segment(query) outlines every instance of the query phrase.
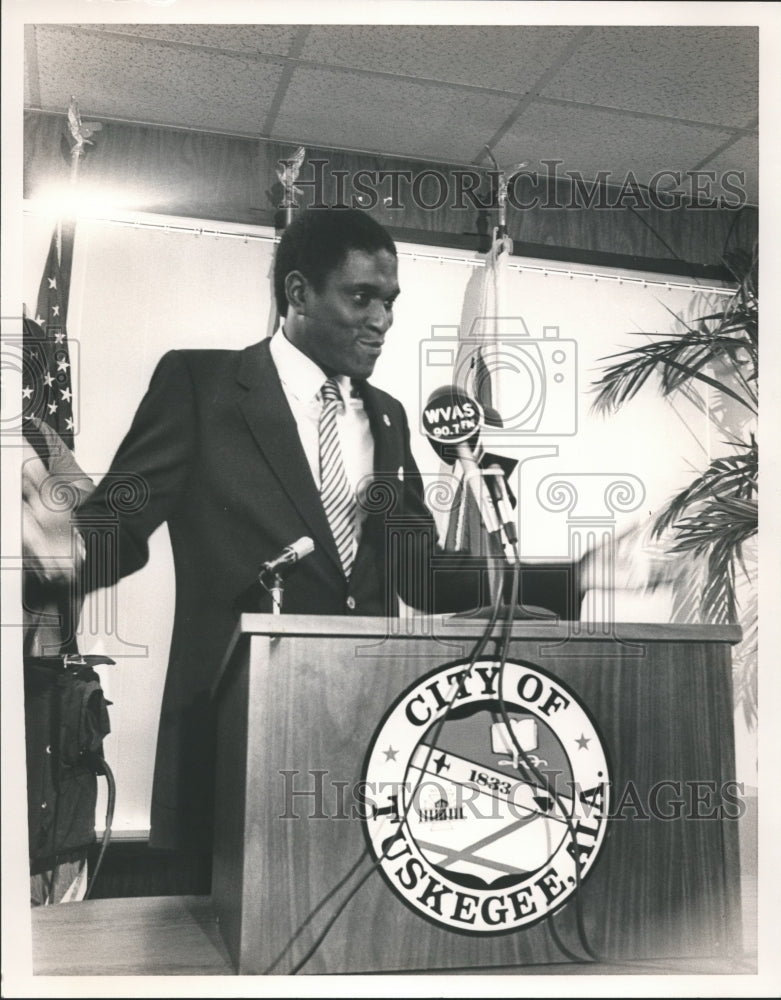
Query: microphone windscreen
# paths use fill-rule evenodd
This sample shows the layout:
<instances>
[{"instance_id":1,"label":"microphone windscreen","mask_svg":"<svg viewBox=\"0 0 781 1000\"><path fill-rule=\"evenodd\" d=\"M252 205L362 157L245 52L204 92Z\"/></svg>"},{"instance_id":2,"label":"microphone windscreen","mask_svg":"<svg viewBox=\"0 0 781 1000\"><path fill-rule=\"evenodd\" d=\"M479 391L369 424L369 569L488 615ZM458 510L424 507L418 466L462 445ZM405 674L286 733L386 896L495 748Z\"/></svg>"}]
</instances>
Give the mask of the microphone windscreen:
<instances>
[{"instance_id":1,"label":"microphone windscreen","mask_svg":"<svg viewBox=\"0 0 781 1000\"><path fill-rule=\"evenodd\" d=\"M312 538L308 536L303 536L291 545L291 549L294 551L296 559L299 560L312 553L315 547Z\"/></svg>"},{"instance_id":2,"label":"microphone windscreen","mask_svg":"<svg viewBox=\"0 0 781 1000\"><path fill-rule=\"evenodd\" d=\"M421 429L428 438L432 446L443 461L452 465L458 457L458 445L465 444L472 452L476 447L483 418L483 410L479 403L462 390L452 384L438 388L430 395L421 415Z\"/></svg>"}]
</instances>

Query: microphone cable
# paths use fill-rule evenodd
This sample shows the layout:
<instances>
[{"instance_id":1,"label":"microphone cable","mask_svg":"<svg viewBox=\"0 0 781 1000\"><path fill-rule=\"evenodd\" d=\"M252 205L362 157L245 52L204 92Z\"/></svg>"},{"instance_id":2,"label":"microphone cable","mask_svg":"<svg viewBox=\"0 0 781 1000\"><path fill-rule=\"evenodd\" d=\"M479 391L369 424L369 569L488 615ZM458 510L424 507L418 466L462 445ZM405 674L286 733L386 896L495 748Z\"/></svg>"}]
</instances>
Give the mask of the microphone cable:
<instances>
[{"instance_id":1,"label":"microphone cable","mask_svg":"<svg viewBox=\"0 0 781 1000\"><path fill-rule=\"evenodd\" d=\"M113 773L106 760L97 754L93 754L93 766L97 773L101 773L106 777L108 789L105 825L99 853L94 870L89 880L83 899L88 900L91 894L106 853L111 837L112 827L116 796L116 785Z\"/></svg>"},{"instance_id":2,"label":"microphone cable","mask_svg":"<svg viewBox=\"0 0 781 1000\"><path fill-rule=\"evenodd\" d=\"M523 749L512 727L503 691L503 679L508 655L519 585L520 558L517 545L513 543L515 557L512 580L511 597L505 624L505 633L502 641L497 688L500 714L519 759L523 763L527 776L519 769L521 778L531 784L527 775L532 776L556 802L564 817L568 834L575 849L575 883L574 898L576 910L576 922L580 944L589 957L585 959L576 955L564 945L555 926L554 917L568 904L566 900L558 909L551 912L546 923L554 943L567 958L580 964L607 963L594 949L588 940L584 922L582 899L580 893L582 884L579 858L577 854L577 837L571 816L564 807L560 794L552 786L547 776L533 762ZM573 809L575 790L573 787Z\"/></svg>"},{"instance_id":3,"label":"microphone cable","mask_svg":"<svg viewBox=\"0 0 781 1000\"><path fill-rule=\"evenodd\" d=\"M271 600L273 613L277 614L281 613L281 602L278 596L274 592L274 588L268 586L265 580L265 574L262 569L258 576L258 582L263 589L270 596Z\"/></svg>"},{"instance_id":4,"label":"microphone cable","mask_svg":"<svg viewBox=\"0 0 781 1000\"><path fill-rule=\"evenodd\" d=\"M500 714L527 774L520 772L522 779L529 781L529 774L551 795L561 810L571 842L577 846L577 838L572 819L563 804L560 794L551 786L547 776L540 771L522 748L512 728L503 692L503 678L508 656L519 589L520 559L516 542L512 544L514 559L512 576L511 597L503 624L504 628L499 657L500 661L497 686ZM468 676L487 646L500 615L502 599L502 586L498 585L490 619L473 649L461 680L454 683L454 690L432 732L431 740L416 783L411 792L400 822L400 830L404 826L437 745L443 727L449 715L458 693L464 676ZM554 918L567 903L549 915L546 926L552 939L562 955L575 964L606 963L589 943L584 923L579 859L575 857L575 896L577 929L581 946L589 957L585 959L572 951L563 942L556 927ZM396 838L392 837L385 850L353 886L329 918L315 940L304 955L291 969L289 975L297 975L315 955L339 918L363 886L382 863ZM299 926L264 974L272 971L319 912L353 877L369 853L367 847L343 877L330 889Z\"/></svg>"},{"instance_id":5,"label":"microphone cable","mask_svg":"<svg viewBox=\"0 0 781 1000\"><path fill-rule=\"evenodd\" d=\"M369 869L352 888L329 919L316 939L305 954L290 971L289 975L296 975L311 959L320 947L335 923L368 879L379 867L393 844L394 836L382 854L376 858ZM353 876L369 852L368 846L341 880L334 885L297 928L281 952L263 972L267 975L279 962L314 917ZM420 769L420 774L410 796L400 821L400 829L405 824L417 792L424 778L430 761L437 747L437 742L460 689L458 678L453 685L454 690L446 704L443 714L435 724L427 754ZM467 666L460 674L468 676L487 646L500 614L502 593L501 581L502 567L497 570L496 594L490 618L474 646Z\"/></svg>"},{"instance_id":6,"label":"microphone cable","mask_svg":"<svg viewBox=\"0 0 781 1000\"><path fill-rule=\"evenodd\" d=\"M283 949L274 960L264 971L264 975L269 975L293 945L300 935L319 912L350 879L370 852L366 847L348 871L323 897L300 924ZM317 947L329 930L333 921L330 921L325 932L317 943ZM290 974L295 974L297 970L304 963L300 963ZM306 958L307 962L314 950ZM337 917L341 911L341 909L337 911ZM362 884L363 879L358 887Z\"/></svg>"}]
</instances>

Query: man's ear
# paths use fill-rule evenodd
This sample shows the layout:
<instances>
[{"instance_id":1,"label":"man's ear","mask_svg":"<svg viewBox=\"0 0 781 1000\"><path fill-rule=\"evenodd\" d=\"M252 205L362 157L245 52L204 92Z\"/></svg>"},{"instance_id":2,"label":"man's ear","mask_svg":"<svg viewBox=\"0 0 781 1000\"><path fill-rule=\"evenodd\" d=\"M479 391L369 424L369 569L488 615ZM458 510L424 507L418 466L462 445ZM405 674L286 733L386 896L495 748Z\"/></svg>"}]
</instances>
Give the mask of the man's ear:
<instances>
[{"instance_id":1,"label":"man's ear","mask_svg":"<svg viewBox=\"0 0 781 1000\"><path fill-rule=\"evenodd\" d=\"M288 273L285 279L285 291L289 306L293 307L298 314L305 315L306 311L306 297L309 284L306 278L300 271L295 270Z\"/></svg>"}]
</instances>

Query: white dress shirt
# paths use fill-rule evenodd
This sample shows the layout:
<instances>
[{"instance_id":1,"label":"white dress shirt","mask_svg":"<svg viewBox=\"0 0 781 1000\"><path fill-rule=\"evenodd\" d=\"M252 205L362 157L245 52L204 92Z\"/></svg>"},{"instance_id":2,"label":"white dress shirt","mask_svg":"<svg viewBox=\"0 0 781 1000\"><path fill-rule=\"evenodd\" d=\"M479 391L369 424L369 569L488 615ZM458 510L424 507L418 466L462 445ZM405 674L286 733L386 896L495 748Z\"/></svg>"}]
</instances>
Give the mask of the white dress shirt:
<instances>
[{"instance_id":1,"label":"white dress shirt","mask_svg":"<svg viewBox=\"0 0 781 1000\"><path fill-rule=\"evenodd\" d=\"M320 367L291 343L280 328L273 336L270 345L270 353L279 375L282 387L296 423L300 440L316 485L320 489L319 448L319 422L322 409L321 388L327 377ZM353 394L350 376L336 376L345 406L337 412L337 424L346 476L354 491L358 490L359 484L367 482L373 471L374 443L367 415L361 398ZM362 519L360 503L356 520L356 545Z\"/></svg>"}]
</instances>

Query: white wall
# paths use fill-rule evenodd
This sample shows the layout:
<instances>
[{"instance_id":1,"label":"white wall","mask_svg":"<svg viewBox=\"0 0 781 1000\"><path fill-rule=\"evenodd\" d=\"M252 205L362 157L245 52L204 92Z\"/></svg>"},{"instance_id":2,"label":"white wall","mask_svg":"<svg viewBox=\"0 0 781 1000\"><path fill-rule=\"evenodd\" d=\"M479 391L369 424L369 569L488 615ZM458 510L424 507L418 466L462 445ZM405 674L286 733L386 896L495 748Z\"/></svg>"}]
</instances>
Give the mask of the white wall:
<instances>
[{"instance_id":1,"label":"white wall","mask_svg":"<svg viewBox=\"0 0 781 1000\"><path fill-rule=\"evenodd\" d=\"M172 347L242 347L265 336L271 308L270 269L273 247L269 241L177 232L85 220L78 225L68 324L70 339L80 341L79 367L73 378L78 420L75 456L85 470L97 480L107 469L160 356ZM707 422L692 407L665 405L651 391L607 420L591 416L586 388L600 367L597 359L629 345L632 331L669 331L672 313L691 309L691 290L626 281L512 271L507 288L506 315L523 317L532 337L540 337L544 326L559 326L561 338L578 342L577 435L540 441L558 447L558 454L527 463L519 486L522 517L521 547L523 556L567 556L566 517L541 510L535 496L540 478L551 473L629 473L641 478L647 495L643 508L631 517L648 516L708 461ZM173 565L165 527L152 538L149 566L117 586L117 627L113 635L85 620L82 651L112 654L118 665L100 670L104 686L111 702L112 733L105 748L117 779L118 795L114 829L124 831L147 830L156 731L173 615ZM429 248L400 246L400 296L393 326L373 381L402 399L414 430L413 448L424 475L436 475L440 462L417 428L418 413L432 388L450 379L419 365L423 343L432 337L432 327L458 327L467 283L475 270L469 255ZM54 220L29 214L25 224L25 299L32 310ZM205 222L195 227L229 229ZM257 229L253 236L274 235Z\"/></svg>"}]
</instances>

